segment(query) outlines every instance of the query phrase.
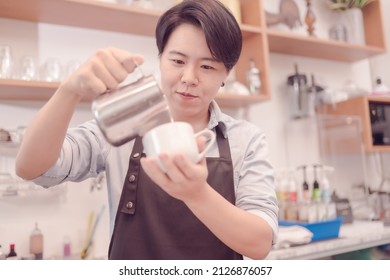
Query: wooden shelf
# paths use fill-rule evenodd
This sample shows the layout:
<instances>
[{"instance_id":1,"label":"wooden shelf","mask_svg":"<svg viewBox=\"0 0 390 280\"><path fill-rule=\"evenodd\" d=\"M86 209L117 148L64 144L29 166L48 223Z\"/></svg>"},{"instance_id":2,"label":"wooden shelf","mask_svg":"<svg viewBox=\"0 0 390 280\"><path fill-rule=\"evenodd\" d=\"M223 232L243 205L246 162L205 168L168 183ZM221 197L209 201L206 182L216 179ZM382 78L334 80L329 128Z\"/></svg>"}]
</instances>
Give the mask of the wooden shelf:
<instances>
[{"instance_id":1,"label":"wooden shelf","mask_svg":"<svg viewBox=\"0 0 390 280\"><path fill-rule=\"evenodd\" d=\"M87 28L109 31L128 33L147 36L154 36L154 29L161 13L157 10L145 9L118 4L101 2L94 0L28 0L28 4L25 0L0 0L0 17L8 18L26 21L37 22Z\"/></svg>"},{"instance_id":2,"label":"wooden shelf","mask_svg":"<svg viewBox=\"0 0 390 280\"><path fill-rule=\"evenodd\" d=\"M337 103L335 107L332 105L325 105L317 109L317 112L321 114L335 116L356 116L360 117L361 122L362 136L365 152L390 152L390 145L373 145L372 133L370 115L369 102L377 102L386 103L390 105L390 97L370 96L360 96L358 97L352 98L342 102Z\"/></svg>"},{"instance_id":3,"label":"wooden shelf","mask_svg":"<svg viewBox=\"0 0 390 280\"><path fill-rule=\"evenodd\" d=\"M256 35L254 34L259 34L263 33L263 29L259 27L254 26L245 24L241 24L240 26L243 36L244 40L251 36Z\"/></svg>"},{"instance_id":4,"label":"wooden shelf","mask_svg":"<svg viewBox=\"0 0 390 280\"><path fill-rule=\"evenodd\" d=\"M156 24L161 13L159 10L147 9L112 3L100 2L96 0L30 0L27 6L25 0L0 0L0 17L8 18L39 23L39 22L78 27L125 33L147 36L154 36ZM261 33L262 29L256 26L246 24L242 24L241 27L244 38L254 33ZM111 20L101 20L108 17Z\"/></svg>"},{"instance_id":5,"label":"wooden shelf","mask_svg":"<svg viewBox=\"0 0 390 280\"><path fill-rule=\"evenodd\" d=\"M4 79L0 79L0 100L9 101L41 101L45 102L49 100L52 95L54 94L60 83L56 82L35 81L31 81ZM91 99L83 99L82 102L91 102Z\"/></svg>"},{"instance_id":6,"label":"wooden shelf","mask_svg":"<svg viewBox=\"0 0 390 280\"><path fill-rule=\"evenodd\" d=\"M257 96L249 96L234 94L228 93L224 93L222 94L218 94L216 98L217 103L222 107L225 108L232 108L247 107L253 105L257 103L263 102L270 99L270 97L261 95Z\"/></svg>"},{"instance_id":7,"label":"wooden shelf","mask_svg":"<svg viewBox=\"0 0 390 280\"><path fill-rule=\"evenodd\" d=\"M364 96L363 98L368 101L373 101L377 102L390 103L390 95L389 97L383 96Z\"/></svg>"},{"instance_id":8,"label":"wooden shelf","mask_svg":"<svg viewBox=\"0 0 390 280\"><path fill-rule=\"evenodd\" d=\"M217 99L221 106L232 107L245 107L257 102L262 102L271 98L271 83L269 57L271 52L345 62L353 62L371 57L385 52L386 48L383 33L382 10L380 0L375 1L363 9L367 46L353 45L340 42L302 36L291 33L275 31L267 29L265 19L264 0L241 0L243 47L241 56L236 66L236 75L239 82L246 84L245 74L248 68L250 59L254 59L255 63L260 69L262 85L261 96L246 96L230 94L218 95ZM102 2L95 0L28 0L0 0L0 17L39 23L46 23L124 33L145 36L154 36L155 27L161 14L159 10L146 9L119 4ZM59 85L42 82L30 82L7 80L0 81L0 100L47 100Z\"/></svg>"},{"instance_id":9,"label":"wooden shelf","mask_svg":"<svg viewBox=\"0 0 390 280\"><path fill-rule=\"evenodd\" d=\"M302 36L299 36L291 33L268 30L267 33L269 44L269 48L271 52L291 55L295 55L315 58L346 62L354 62L384 53L386 50L383 48L369 46L353 45L342 42Z\"/></svg>"},{"instance_id":10,"label":"wooden shelf","mask_svg":"<svg viewBox=\"0 0 390 280\"><path fill-rule=\"evenodd\" d=\"M11 79L0 79L0 100L17 101L46 101L52 96L59 84L60 83L53 83L37 81L9 80Z\"/></svg>"},{"instance_id":11,"label":"wooden shelf","mask_svg":"<svg viewBox=\"0 0 390 280\"><path fill-rule=\"evenodd\" d=\"M94 0L30 0L28 5L22 0L0 0L0 17L35 22L39 22L109 31L119 32L147 36L154 36L154 30L162 11L138 8L119 4L101 2ZM47 101L54 92L58 86L58 83L52 83L33 81L7 80L0 80L0 100ZM250 52L247 57L241 59L237 65L241 72L245 73L250 58L255 57L260 67L267 58L263 57L264 52L258 54L261 49L259 38L263 35L263 30L260 26L253 25L249 22L241 25L244 42L243 48ZM267 70L263 67L262 72L263 86L262 95L257 97L253 96L249 97L234 94L224 95L218 95L217 100L221 106L231 108L246 107L257 102L261 102L269 99L270 95L269 85L267 81ZM249 2L246 8L251 9L254 2ZM242 82L246 82L244 74L239 77ZM84 100L84 102L89 102L92 100Z\"/></svg>"},{"instance_id":12,"label":"wooden shelf","mask_svg":"<svg viewBox=\"0 0 390 280\"><path fill-rule=\"evenodd\" d=\"M363 8L363 21L364 19L366 45L356 45L348 43L299 35L289 32L282 32L269 29L266 31L269 43L269 48L270 52L316 58L345 62L354 62L387 52L383 25L381 1L376 0Z\"/></svg>"},{"instance_id":13,"label":"wooden shelf","mask_svg":"<svg viewBox=\"0 0 390 280\"><path fill-rule=\"evenodd\" d=\"M9 101L46 101L54 94L60 83L55 83L39 81L31 81L4 79L0 79L0 100ZM228 108L246 107L266 100L269 98L265 96L247 96L229 93L217 94L216 100L221 107ZM86 103L91 102L91 99L81 100Z\"/></svg>"}]
</instances>

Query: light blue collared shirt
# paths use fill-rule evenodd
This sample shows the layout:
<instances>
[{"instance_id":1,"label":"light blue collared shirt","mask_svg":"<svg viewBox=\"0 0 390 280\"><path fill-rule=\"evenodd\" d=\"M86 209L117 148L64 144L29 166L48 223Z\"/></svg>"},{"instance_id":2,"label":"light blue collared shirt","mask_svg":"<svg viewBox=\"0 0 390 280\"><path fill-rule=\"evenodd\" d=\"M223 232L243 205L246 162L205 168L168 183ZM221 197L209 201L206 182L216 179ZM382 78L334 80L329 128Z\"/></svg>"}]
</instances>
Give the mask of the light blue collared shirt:
<instances>
[{"instance_id":1,"label":"light blue collared shirt","mask_svg":"<svg viewBox=\"0 0 390 280\"><path fill-rule=\"evenodd\" d=\"M237 120L223 113L215 101L210 104L210 119L208 129L214 129L221 121L224 125L223 133L229 140L234 172L234 183L236 198L236 206L263 218L272 228L274 235L274 243L277 235L277 219L278 208L274 185L273 169L268 159L268 147L264 132L253 124L243 120ZM128 167L129 159L133 146L134 140L119 147L113 147L105 139L95 121L92 120L68 130L59 158L54 166L41 176L33 180L36 184L46 187L53 186L65 181L73 181L78 182L91 177L95 177L101 172L106 172L110 218L110 232L112 233L115 217ZM206 157L218 157L219 153L216 141L213 146L207 153Z\"/></svg>"}]
</instances>

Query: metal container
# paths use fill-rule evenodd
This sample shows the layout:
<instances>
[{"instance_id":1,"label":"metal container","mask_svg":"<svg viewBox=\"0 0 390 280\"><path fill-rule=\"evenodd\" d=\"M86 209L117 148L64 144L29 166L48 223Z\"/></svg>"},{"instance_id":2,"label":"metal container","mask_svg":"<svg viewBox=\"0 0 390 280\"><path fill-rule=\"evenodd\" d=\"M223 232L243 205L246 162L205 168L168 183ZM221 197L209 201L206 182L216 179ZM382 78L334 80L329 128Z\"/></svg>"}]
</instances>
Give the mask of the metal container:
<instances>
[{"instance_id":1,"label":"metal container","mask_svg":"<svg viewBox=\"0 0 390 280\"><path fill-rule=\"evenodd\" d=\"M295 64L295 74L288 77L287 82L289 89L289 95L290 115L292 119L300 118L308 116L308 92L307 79L306 75L298 73L298 68Z\"/></svg>"},{"instance_id":2,"label":"metal container","mask_svg":"<svg viewBox=\"0 0 390 280\"><path fill-rule=\"evenodd\" d=\"M149 130L154 127L164 123L171 122L172 120L168 106L164 96L156 80L152 75L146 76L142 75L142 77L134 82L119 88L113 91L107 92L97 97L92 103L92 111L99 127L108 142L115 146L119 146L133 139L138 135L142 136Z\"/></svg>"}]
</instances>

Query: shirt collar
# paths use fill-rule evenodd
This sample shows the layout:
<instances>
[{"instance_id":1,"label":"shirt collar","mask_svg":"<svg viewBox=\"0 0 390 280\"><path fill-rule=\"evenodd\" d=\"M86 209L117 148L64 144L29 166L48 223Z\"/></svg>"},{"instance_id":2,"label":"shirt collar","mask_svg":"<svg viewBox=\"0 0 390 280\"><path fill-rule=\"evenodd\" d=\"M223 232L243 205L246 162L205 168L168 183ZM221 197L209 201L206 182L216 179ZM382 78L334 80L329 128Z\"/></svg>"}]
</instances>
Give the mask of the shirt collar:
<instances>
[{"instance_id":1,"label":"shirt collar","mask_svg":"<svg viewBox=\"0 0 390 280\"><path fill-rule=\"evenodd\" d=\"M227 132L225 120L223 118L223 114L220 108L215 100L212 100L209 107L210 117L210 118L208 126L209 129L213 129L220 124L220 128L223 134L224 138L227 138Z\"/></svg>"}]
</instances>

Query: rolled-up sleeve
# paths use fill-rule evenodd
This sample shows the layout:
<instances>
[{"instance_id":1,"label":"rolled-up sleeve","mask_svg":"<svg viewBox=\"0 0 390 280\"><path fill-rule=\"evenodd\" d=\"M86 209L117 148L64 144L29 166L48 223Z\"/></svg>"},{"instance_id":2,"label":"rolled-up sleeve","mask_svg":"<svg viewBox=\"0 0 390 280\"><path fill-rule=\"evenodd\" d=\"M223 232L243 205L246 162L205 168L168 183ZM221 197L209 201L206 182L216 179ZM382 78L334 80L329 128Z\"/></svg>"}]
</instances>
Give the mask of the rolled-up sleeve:
<instances>
[{"instance_id":1,"label":"rolled-up sleeve","mask_svg":"<svg viewBox=\"0 0 390 280\"><path fill-rule=\"evenodd\" d=\"M74 128L70 128L67 133L58 159L55 164L50 169L40 176L32 180L36 184L46 187L57 185L65 181L73 181L78 182L97 175L99 173L105 170L106 159L109 147L104 139L95 122L96 121L91 121Z\"/></svg>"},{"instance_id":2,"label":"rolled-up sleeve","mask_svg":"<svg viewBox=\"0 0 390 280\"><path fill-rule=\"evenodd\" d=\"M278 204L275 191L274 182L274 171L269 159L269 150L265 135L262 130L254 126L246 124L239 129L244 129L238 134L247 136L244 141L242 138L240 142L234 141L235 143L239 143L236 147L232 147L237 161L235 162L234 175L236 190L236 206L244 210L252 213L264 219L269 224L273 231L274 235L274 243L276 240L278 229Z\"/></svg>"}]
</instances>

